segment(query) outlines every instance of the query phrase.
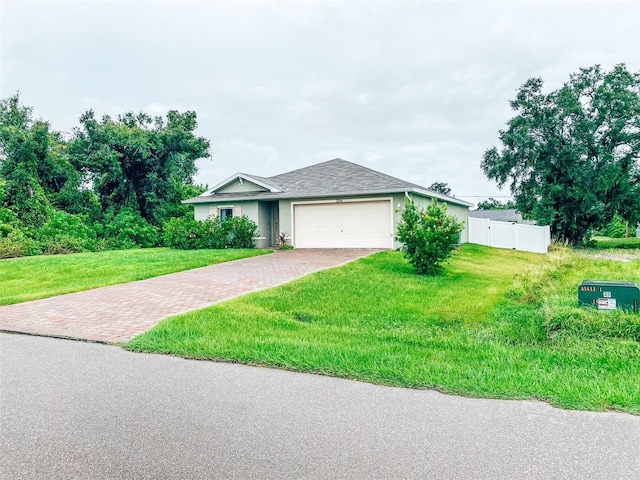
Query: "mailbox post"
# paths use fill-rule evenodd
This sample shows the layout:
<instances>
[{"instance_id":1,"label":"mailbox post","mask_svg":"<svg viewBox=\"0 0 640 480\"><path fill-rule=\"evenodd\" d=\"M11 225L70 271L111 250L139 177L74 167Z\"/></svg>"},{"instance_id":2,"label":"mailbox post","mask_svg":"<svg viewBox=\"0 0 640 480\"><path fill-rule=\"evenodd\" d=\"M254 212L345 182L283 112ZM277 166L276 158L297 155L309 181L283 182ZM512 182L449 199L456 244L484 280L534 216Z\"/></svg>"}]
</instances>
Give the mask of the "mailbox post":
<instances>
[{"instance_id":1,"label":"mailbox post","mask_svg":"<svg viewBox=\"0 0 640 480\"><path fill-rule=\"evenodd\" d=\"M585 307L592 307L601 310L613 310L618 308L631 311L638 313L640 301L640 290L635 282L584 281L579 286L578 295L579 305Z\"/></svg>"}]
</instances>

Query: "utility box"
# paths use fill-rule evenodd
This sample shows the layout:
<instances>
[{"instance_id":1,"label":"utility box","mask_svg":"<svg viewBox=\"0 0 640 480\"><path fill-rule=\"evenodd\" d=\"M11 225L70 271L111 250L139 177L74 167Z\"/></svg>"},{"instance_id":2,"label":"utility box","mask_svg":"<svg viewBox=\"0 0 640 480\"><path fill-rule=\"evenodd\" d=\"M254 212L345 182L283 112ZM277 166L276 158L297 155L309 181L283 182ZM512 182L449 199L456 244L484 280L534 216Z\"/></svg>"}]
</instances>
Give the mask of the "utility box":
<instances>
[{"instance_id":1,"label":"utility box","mask_svg":"<svg viewBox=\"0 0 640 480\"><path fill-rule=\"evenodd\" d=\"M640 301L640 290L635 282L592 281L585 281L581 283L578 292L578 297L579 305L585 307L592 307L601 310L614 310L618 308L638 313Z\"/></svg>"}]
</instances>

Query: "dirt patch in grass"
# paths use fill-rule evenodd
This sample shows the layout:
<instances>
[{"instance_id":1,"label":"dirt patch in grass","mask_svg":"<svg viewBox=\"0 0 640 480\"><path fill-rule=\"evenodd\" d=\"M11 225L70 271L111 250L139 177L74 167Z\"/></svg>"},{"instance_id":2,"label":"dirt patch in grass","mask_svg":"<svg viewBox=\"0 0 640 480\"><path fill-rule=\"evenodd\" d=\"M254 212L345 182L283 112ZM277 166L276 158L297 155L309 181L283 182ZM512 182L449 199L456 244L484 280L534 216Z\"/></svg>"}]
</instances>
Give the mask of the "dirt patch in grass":
<instances>
[{"instance_id":1,"label":"dirt patch in grass","mask_svg":"<svg viewBox=\"0 0 640 480\"><path fill-rule=\"evenodd\" d=\"M615 260L624 262L628 262L640 260L640 250L628 250L624 251L609 249L611 250L578 250L577 253L580 257L602 260Z\"/></svg>"}]
</instances>

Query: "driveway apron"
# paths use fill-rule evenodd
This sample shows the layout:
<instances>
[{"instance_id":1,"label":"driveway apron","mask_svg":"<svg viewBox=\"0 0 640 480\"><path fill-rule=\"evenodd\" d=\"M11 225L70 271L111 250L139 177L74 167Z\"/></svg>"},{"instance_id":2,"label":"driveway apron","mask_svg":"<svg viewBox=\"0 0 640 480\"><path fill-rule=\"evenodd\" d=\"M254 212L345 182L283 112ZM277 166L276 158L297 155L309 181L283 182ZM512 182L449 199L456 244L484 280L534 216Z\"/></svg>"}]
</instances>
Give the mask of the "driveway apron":
<instances>
[{"instance_id":1,"label":"driveway apron","mask_svg":"<svg viewBox=\"0 0 640 480\"><path fill-rule=\"evenodd\" d=\"M166 317L205 307L224 300L282 284L314 272L346 263L375 252L370 249L295 249L286 251L277 251L273 253L157 277L141 281L111 286L34 301L0 307L0 330L15 332L109 343L126 342L152 327Z\"/></svg>"}]
</instances>

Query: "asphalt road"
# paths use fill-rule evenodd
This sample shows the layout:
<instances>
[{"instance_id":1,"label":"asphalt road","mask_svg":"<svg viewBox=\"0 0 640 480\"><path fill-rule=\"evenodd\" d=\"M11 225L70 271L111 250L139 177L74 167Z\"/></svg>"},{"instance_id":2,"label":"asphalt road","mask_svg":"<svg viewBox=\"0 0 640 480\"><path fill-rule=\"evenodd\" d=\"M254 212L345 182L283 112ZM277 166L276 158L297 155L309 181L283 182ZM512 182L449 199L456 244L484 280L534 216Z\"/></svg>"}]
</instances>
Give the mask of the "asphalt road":
<instances>
[{"instance_id":1,"label":"asphalt road","mask_svg":"<svg viewBox=\"0 0 640 480\"><path fill-rule=\"evenodd\" d=\"M594 413L557 410L541 402L482 400L443 395L437 392L382 387L351 381L240 365L178 359L172 357L131 353L112 346L40 337L0 334L0 478L57 479L75 478L280 479L400 479L404 478L437 479L640 479L640 417L617 413Z\"/></svg>"}]
</instances>

